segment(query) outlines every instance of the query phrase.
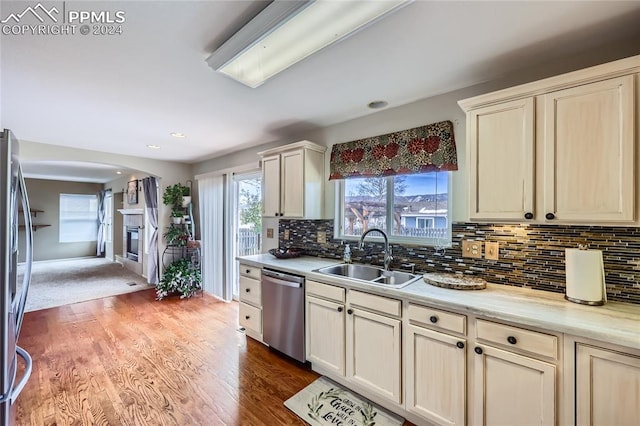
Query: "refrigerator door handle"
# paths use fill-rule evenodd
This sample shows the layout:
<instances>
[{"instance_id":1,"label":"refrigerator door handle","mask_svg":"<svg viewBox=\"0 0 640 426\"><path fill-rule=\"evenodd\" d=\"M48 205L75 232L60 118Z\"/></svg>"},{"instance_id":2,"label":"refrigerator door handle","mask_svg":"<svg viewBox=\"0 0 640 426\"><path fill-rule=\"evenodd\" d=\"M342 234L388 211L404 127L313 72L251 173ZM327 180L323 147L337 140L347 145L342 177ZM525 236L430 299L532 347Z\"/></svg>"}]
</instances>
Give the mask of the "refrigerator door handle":
<instances>
[{"instance_id":1,"label":"refrigerator door handle","mask_svg":"<svg viewBox=\"0 0 640 426\"><path fill-rule=\"evenodd\" d=\"M23 280L22 291L19 299L16 299L18 303L14 310L16 317L16 332L16 341L19 335L24 315L25 306L31 279L31 275L33 256L33 233L30 209L25 183L20 165L18 168L18 186L21 198L23 212L25 224L25 237L26 241L25 248L25 270Z\"/></svg>"},{"instance_id":2,"label":"refrigerator door handle","mask_svg":"<svg viewBox=\"0 0 640 426\"><path fill-rule=\"evenodd\" d=\"M13 404L25 386L32 372L32 366L33 364L32 359L28 352L22 348L16 345L16 354L22 358L25 362L25 370L23 376L20 380L11 391L9 397L9 403Z\"/></svg>"}]
</instances>

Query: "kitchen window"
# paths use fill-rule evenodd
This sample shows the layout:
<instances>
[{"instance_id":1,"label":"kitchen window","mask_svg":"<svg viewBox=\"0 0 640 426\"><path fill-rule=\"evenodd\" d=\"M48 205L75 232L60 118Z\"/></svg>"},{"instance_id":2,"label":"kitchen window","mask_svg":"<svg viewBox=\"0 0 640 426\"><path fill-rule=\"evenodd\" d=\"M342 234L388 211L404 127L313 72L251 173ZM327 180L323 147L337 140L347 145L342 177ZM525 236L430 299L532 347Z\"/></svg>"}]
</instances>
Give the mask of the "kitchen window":
<instances>
[{"instance_id":1,"label":"kitchen window","mask_svg":"<svg viewBox=\"0 0 640 426\"><path fill-rule=\"evenodd\" d=\"M358 239L365 230L372 228L384 229L392 242L438 246L449 245L451 240L451 226L449 205L450 183L450 172L432 172L417 174L399 175L384 177L350 178L338 181L335 235L336 239Z\"/></svg>"},{"instance_id":2,"label":"kitchen window","mask_svg":"<svg viewBox=\"0 0 640 426\"><path fill-rule=\"evenodd\" d=\"M88 242L97 240L98 224L98 201L96 195L76 194L60 194L59 202L60 200L59 221L60 225L59 234L59 242L63 243L74 242Z\"/></svg>"}]
</instances>

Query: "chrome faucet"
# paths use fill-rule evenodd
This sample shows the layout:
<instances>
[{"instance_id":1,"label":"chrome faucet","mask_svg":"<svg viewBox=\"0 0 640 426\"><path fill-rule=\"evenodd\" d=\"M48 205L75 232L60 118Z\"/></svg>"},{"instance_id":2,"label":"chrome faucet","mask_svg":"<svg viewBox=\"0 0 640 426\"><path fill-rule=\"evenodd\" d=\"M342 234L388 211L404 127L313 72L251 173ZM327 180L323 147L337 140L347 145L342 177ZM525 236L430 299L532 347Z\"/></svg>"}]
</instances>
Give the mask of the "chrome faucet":
<instances>
[{"instance_id":1,"label":"chrome faucet","mask_svg":"<svg viewBox=\"0 0 640 426\"><path fill-rule=\"evenodd\" d=\"M383 230L376 228L370 228L362 234L358 246L359 251L364 249L364 240L367 235L371 232L378 232L383 236L384 240L384 269L389 270L390 263L393 261L392 250L388 242L388 238L386 234Z\"/></svg>"}]
</instances>

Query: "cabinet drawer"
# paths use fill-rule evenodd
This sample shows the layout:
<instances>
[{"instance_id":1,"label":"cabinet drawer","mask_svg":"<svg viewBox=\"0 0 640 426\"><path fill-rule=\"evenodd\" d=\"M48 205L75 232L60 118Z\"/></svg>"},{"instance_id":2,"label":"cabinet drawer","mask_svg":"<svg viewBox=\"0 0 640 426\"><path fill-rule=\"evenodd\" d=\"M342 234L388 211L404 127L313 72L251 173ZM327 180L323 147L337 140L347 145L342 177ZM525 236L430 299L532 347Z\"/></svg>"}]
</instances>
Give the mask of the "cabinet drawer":
<instances>
[{"instance_id":1,"label":"cabinet drawer","mask_svg":"<svg viewBox=\"0 0 640 426\"><path fill-rule=\"evenodd\" d=\"M495 323L483 320L477 320L476 327L476 335L477 339L496 344L503 347L526 352L550 358L557 359L558 353L558 338L555 336L528 330L508 325Z\"/></svg>"},{"instance_id":2,"label":"cabinet drawer","mask_svg":"<svg viewBox=\"0 0 640 426\"><path fill-rule=\"evenodd\" d=\"M252 278L259 280L261 279L261 269L257 267L245 265L246 264L241 264L240 263L239 268L240 275L246 276Z\"/></svg>"},{"instance_id":3,"label":"cabinet drawer","mask_svg":"<svg viewBox=\"0 0 640 426\"><path fill-rule=\"evenodd\" d=\"M240 292L239 297L241 301L246 302L252 304L256 306L261 306L261 282L255 279L246 277L244 276L240 276L239 279Z\"/></svg>"},{"instance_id":4,"label":"cabinet drawer","mask_svg":"<svg viewBox=\"0 0 640 426\"><path fill-rule=\"evenodd\" d=\"M338 302L345 303L345 289L340 287L324 284L318 282L312 281L306 281L306 288L307 294L314 295L325 299L332 300Z\"/></svg>"},{"instance_id":5,"label":"cabinet drawer","mask_svg":"<svg viewBox=\"0 0 640 426\"><path fill-rule=\"evenodd\" d=\"M367 310L381 313L397 317L401 317L401 302L397 300L352 290L349 293L349 302L350 306L356 306L361 307Z\"/></svg>"},{"instance_id":6,"label":"cabinet drawer","mask_svg":"<svg viewBox=\"0 0 640 426\"><path fill-rule=\"evenodd\" d=\"M255 307L241 302L239 305L239 324L243 327L247 329L251 330L258 334L262 334L262 313L261 309Z\"/></svg>"},{"instance_id":7,"label":"cabinet drawer","mask_svg":"<svg viewBox=\"0 0 640 426\"><path fill-rule=\"evenodd\" d=\"M413 304L409 304L408 311L408 315L410 322L429 327L466 335L466 316L464 315L452 313L429 307Z\"/></svg>"}]
</instances>

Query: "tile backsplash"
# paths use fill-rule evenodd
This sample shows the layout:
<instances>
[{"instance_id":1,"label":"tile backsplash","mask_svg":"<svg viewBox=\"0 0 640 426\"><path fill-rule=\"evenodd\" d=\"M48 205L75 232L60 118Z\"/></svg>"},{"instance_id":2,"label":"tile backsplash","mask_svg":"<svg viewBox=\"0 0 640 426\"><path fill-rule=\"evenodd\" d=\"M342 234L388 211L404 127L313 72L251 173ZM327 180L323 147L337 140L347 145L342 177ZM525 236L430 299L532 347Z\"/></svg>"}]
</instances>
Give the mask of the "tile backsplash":
<instances>
[{"instance_id":1,"label":"tile backsplash","mask_svg":"<svg viewBox=\"0 0 640 426\"><path fill-rule=\"evenodd\" d=\"M393 244L394 268L399 268L404 263L415 263L417 272L453 272L479 276L492 283L537 289L561 293L565 293L565 279L564 248L576 248L578 244L589 244L589 249L603 250L607 296L609 300L640 304L640 228L633 227L579 226L570 225L454 223L452 230L452 246L438 253L431 247ZM333 220L279 220L279 247L303 249L308 255L341 260L344 247L339 240L333 240ZM465 239L500 242L500 259L496 261L483 259L462 258L461 243ZM350 241L353 261L382 265L382 244L367 243L367 247L377 246L365 251L357 250L355 242ZM318 232L326 234L326 243L317 243ZM289 240L284 239L284 230L289 230Z\"/></svg>"}]
</instances>

